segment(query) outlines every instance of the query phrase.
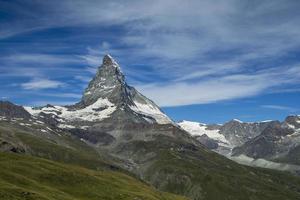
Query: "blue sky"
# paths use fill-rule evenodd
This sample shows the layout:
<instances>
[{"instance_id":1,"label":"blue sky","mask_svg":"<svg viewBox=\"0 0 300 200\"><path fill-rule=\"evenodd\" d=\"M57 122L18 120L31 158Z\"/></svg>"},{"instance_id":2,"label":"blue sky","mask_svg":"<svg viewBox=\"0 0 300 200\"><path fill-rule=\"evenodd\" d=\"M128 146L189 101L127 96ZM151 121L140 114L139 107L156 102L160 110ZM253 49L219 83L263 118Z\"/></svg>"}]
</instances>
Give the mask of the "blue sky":
<instances>
[{"instance_id":1,"label":"blue sky","mask_svg":"<svg viewBox=\"0 0 300 200\"><path fill-rule=\"evenodd\" d=\"M287 114L300 114L300 2L296 0L251 1L227 0L191 0L187 1L169 0L96 1L64 0L42 1L26 0L14 1L0 0L0 98L24 105L63 104L70 104L78 101L83 91L99 66L103 55L107 53L111 54L120 64L129 84L134 86L144 94L154 100L171 117L176 120L186 119L208 123L222 123L233 118L249 121L276 119L282 120Z\"/></svg>"}]
</instances>

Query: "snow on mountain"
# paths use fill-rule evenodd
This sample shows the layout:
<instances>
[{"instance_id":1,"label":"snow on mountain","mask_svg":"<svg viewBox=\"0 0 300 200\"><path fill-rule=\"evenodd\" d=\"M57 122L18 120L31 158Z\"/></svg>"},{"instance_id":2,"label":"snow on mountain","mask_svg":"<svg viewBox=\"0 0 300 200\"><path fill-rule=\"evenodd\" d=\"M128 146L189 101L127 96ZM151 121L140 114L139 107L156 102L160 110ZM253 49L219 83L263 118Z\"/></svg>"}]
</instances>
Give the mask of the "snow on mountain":
<instances>
[{"instance_id":1,"label":"snow on mountain","mask_svg":"<svg viewBox=\"0 0 300 200\"><path fill-rule=\"evenodd\" d=\"M216 129L207 128L209 127L205 124L196 122L187 121L185 120L178 123L178 125L183 129L189 133L193 136L197 138L201 142L207 144L207 139L210 139L218 144L217 145L213 147L217 147L213 149L217 149L216 151L218 151L218 149L216 148L223 148L221 147L231 148L230 142L223 136L225 135L220 134L220 130L216 128ZM200 136L206 136L209 138L203 137L197 137Z\"/></svg>"},{"instance_id":2,"label":"snow on mountain","mask_svg":"<svg viewBox=\"0 0 300 200\"><path fill-rule=\"evenodd\" d=\"M204 145L209 148L223 155L227 156L231 155L233 149L243 144L261 134L264 129L270 125L277 124L280 122L276 121L251 122L243 122L237 119L232 120L222 125L207 125L202 123L187 121L183 121L178 123L182 128L188 132Z\"/></svg>"},{"instance_id":3,"label":"snow on mountain","mask_svg":"<svg viewBox=\"0 0 300 200\"><path fill-rule=\"evenodd\" d=\"M155 119L157 123L162 124L172 123L171 122L171 120L156 106L150 103L145 104L134 101L134 105L130 106L130 108L134 111L139 113L143 115L149 116Z\"/></svg>"},{"instance_id":4,"label":"snow on mountain","mask_svg":"<svg viewBox=\"0 0 300 200\"><path fill-rule=\"evenodd\" d=\"M53 119L57 121L59 127L65 128L84 127L89 122L98 122L110 117L118 119L120 115L126 116L131 120L137 122L149 123L168 124L173 123L161 110L156 104L138 92L135 88L128 86L118 63L109 55L105 55L102 64L84 92L80 102L71 106L54 106L50 105L38 108L24 107L28 112L37 117L43 114L50 115Z\"/></svg>"},{"instance_id":5,"label":"snow on mountain","mask_svg":"<svg viewBox=\"0 0 300 200\"><path fill-rule=\"evenodd\" d=\"M293 158L298 158L298 152L300 141L300 122L299 124L300 117L293 115L287 117L283 122L278 122L269 124L259 135L249 140L240 146L234 148L232 155L235 156L246 155L246 156L258 159L260 158L270 160L283 160L286 162L290 162L299 164L298 160Z\"/></svg>"},{"instance_id":6,"label":"snow on mountain","mask_svg":"<svg viewBox=\"0 0 300 200\"><path fill-rule=\"evenodd\" d=\"M300 170L300 166L292 163L298 164L300 162L292 160L299 155L298 150L292 150L300 144L300 116L288 116L284 122L269 120L258 122L244 122L234 119L220 126L216 127L197 122L185 121L180 122L177 124L208 148L228 158L241 164L252 166L281 170L298 171ZM292 164L277 162L278 158L283 158L288 161Z\"/></svg>"},{"instance_id":7,"label":"snow on mountain","mask_svg":"<svg viewBox=\"0 0 300 200\"><path fill-rule=\"evenodd\" d=\"M28 112L35 116L39 115L41 113L50 114L56 117L57 117L58 121L64 122L81 120L93 122L91 121L98 121L106 118L110 116L110 114L114 112L116 110L116 106L110 102L106 99L102 99L100 98L93 104L81 109L73 110L63 106L51 106L39 108L24 107Z\"/></svg>"}]
</instances>

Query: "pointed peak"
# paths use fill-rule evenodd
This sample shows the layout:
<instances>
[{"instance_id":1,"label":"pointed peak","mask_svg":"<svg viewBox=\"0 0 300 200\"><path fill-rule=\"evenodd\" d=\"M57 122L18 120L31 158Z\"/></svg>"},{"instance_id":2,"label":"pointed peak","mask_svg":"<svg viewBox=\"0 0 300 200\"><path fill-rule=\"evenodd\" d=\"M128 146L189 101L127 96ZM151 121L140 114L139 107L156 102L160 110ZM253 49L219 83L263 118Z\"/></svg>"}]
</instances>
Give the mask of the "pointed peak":
<instances>
[{"instance_id":1,"label":"pointed peak","mask_svg":"<svg viewBox=\"0 0 300 200\"><path fill-rule=\"evenodd\" d=\"M103 63L101 64L108 66L112 66L119 67L118 63L114 60L112 56L108 54L104 55L103 59Z\"/></svg>"},{"instance_id":2,"label":"pointed peak","mask_svg":"<svg viewBox=\"0 0 300 200\"><path fill-rule=\"evenodd\" d=\"M97 72L95 76L91 81L85 91L82 98L83 105L90 105L94 103L100 98L104 99L108 98L108 100L114 103L118 101L112 100L112 96L117 96L120 92L120 90L123 90L127 85L125 81L125 78L117 62L108 54L103 57L103 62L101 66L99 67Z\"/></svg>"}]
</instances>

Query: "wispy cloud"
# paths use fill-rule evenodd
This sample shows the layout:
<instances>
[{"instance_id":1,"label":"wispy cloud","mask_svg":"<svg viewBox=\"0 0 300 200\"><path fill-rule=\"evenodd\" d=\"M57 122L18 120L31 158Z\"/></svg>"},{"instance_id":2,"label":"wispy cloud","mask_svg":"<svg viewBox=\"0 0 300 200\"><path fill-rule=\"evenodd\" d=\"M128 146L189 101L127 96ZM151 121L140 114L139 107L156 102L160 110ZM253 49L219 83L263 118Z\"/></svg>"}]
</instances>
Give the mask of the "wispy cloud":
<instances>
[{"instance_id":1,"label":"wispy cloud","mask_svg":"<svg viewBox=\"0 0 300 200\"><path fill-rule=\"evenodd\" d=\"M77 27L72 33L80 47L86 50L86 54L63 55L31 52L20 52L10 51L10 55L1 57L1 61L5 63L6 69L0 68L0 77L17 76L24 76L32 78L30 82L21 84L24 89L37 89L62 87L63 83L56 78L67 73L76 81L87 82L90 74L95 72L101 61L101 56L108 52L115 56L125 65L124 71L143 93L157 101L160 105L171 106L208 103L257 95L270 90L275 91L284 90L288 92L290 85L299 84L300 70L296 59L287 59L289 63L279 62L300 47L300 29L299 25L300 17L299 13L300 5L297 0L288 2L277 0L271 1L205 0L201 1L195 0L184 2L177 0L159 0L149 1L143 0L121 1L87 1L55 0L53 1L17 1L16 3L0 2L0 6L8 12L15 13L16 17L7 23L0 23L0 39L4 40L8 38L30 32L34 32L54 28L60 28ZM54 72L46 82L40 82L52 68ZM83 30L92 30L96 39L85 41L91 35ZM56 42L60 44L65 38L56 38ZM72 67L75 64L80 64L81 68ZM101 30L105 35L100 35Z\"/></svg>"},{"instance_id":2,"label":"wispy cloud","mask_svg":"<svg viewBox=\"0 0 300 200\"><path fill-rule=\"evenodd\" d=\"M7 62L13 64L33 64L53 65L71 63L77 63L81 62L81 60L75 56L64 55L46 54L36 54L30 53L26 54L22 53L24 54L15 54L4 57L1 58L3 62Z\"/></svg>"},{"instance_id":3,"label":"wispy cloud","mask_svg":"<svg viewBox=\"0 0 300 200\"><path fill-rule=\"evenodd\" d=\"M278 110L291 111L289 112L296 111L296 109L291 107L279 105L261 105L262 108L273 109Z\"/></svg>"},{"instance_id":4,"label":"wispy cloud","mask_svg":"<svg viewBox=\"0 0 300 200\"><path fill-rule=\"evenodd\" d=\"M36 90L52 88L56 88L61 87L65 85L66 84L59 81L52 80L46 79L33 79L28 82L24 83L21 84L21 87L27 90Z\"/></svg>"},{"instance_id":5,"label":"wispy cloud","mask_svg":"<svg viewBox=\"0 0 300 200\"><path fill-rule=\"evenodd\" d=\"M284 73L279 70L265 70L249 75L244 74L226 75L221 77L202 80L201 81L188 83L184 82L175 82L160 85L156 84L142 85L138 87L142 92L157 102L162 106L176 106L194 104L202 104L215 102L232 99L254 96L263 92L267 89L284 84L294 83L300 80L300 75L290 72L293 71L300 70L300 67L292 67Z\"/></svg>"}]
</instances>

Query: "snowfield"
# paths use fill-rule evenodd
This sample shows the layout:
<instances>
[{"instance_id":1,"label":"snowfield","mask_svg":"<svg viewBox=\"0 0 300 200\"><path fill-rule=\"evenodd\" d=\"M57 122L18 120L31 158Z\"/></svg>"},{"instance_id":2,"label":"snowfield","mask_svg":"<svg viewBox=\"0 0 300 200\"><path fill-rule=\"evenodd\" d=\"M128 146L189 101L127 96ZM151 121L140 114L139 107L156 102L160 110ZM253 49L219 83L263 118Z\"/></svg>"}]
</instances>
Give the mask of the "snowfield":
<instances>
[{"instance_id":1,"label":"snowfield","mask_svg":"<svg viewBox=\"0 0 300 200\"><path fill-rule=\"evenodd\" d=\"M82 109L76 110L70 110L66 107L61 106L45 107L44 107L40 109L29 107L24 107L28 112L34 116L36 116L42 113L55 115L59 120L57 120L62 122L83 121L87 121L91 122L96 121L100 121L108 117L116 110L116 106L107 99L103 99L99 98L95 103ZM58 125L62 128L69 128L72 126L61 123L63 124Z\"/></svg>"},{"instance_id":2,"label":"snowfield","mask_svg":"<svg viewBox=\"0 0 300 200\"><path fill-rule=\"evenodd\" d=\"M140 103L136 101L134 101L134 103L135 105L130 107L133 111L137 112L137 113L145 115L155 119L158 124L168 124L173 122L157 107L158 106L153 105L149 102L147 102L147 104ZM144 117L148 122L149 120L149 119Z\"/></svg>"},{"instance_id":3,"label":"snowfield","mask_svg":"<svg viewBox=\"0 0 300 200\"><path fill-rule=\"evenodd\" d=\"M210 138L214 140L218 141L219 145L224 146L229 146L229 142L223 135L219 133L219 130L208 130L206 124L204 124L196 122L186 121L185 120L179 123L178 124L178 125L193 136L201 136L205 134Z\"/></svg>"}]
</instances>

